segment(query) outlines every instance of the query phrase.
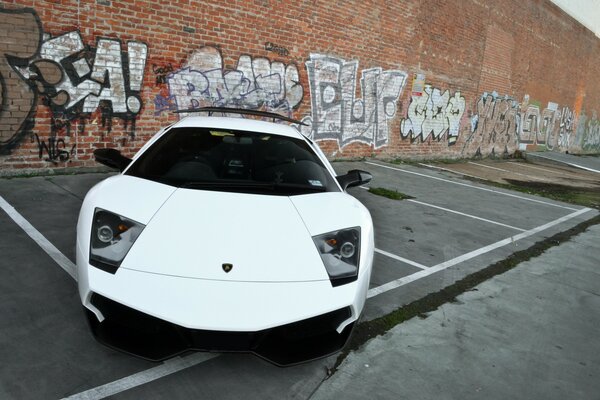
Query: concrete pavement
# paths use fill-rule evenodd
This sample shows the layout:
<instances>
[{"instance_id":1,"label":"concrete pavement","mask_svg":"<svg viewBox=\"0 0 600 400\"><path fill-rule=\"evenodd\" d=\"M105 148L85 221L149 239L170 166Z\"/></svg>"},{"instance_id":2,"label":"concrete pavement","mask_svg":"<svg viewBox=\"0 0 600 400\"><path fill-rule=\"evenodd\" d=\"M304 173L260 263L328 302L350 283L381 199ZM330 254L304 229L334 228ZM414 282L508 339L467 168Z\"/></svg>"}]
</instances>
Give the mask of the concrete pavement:
<instances>
[{"instance_id":1,"label":"concrete pavement","mask_svg":"<svg viewBox=\"0 0 600 400\"><path fill-rule=\"evenodd\" d=\"M600 399L600 304L600 226L596 225L567 242L552 248L540 256L518 265L515 269L489 280L458 297L456 302L443 305L424 319L414 318L395 327L385 335L373 339L362 348L350 354L335 374L321 385L311 399L462 399Z\"/></svg>"},{"instance_id":2,"label":"concrete pavement","mask_svg":"<svg viewBox=\"0 0 600 400\"><path fill-rule=\"evenodd\" d=\"M526 152L526 157L535 161L540 159L568 165L578 168L593 172L600 173L600 157L596 156L582 155L576 155L554 152Z\"/></svg>"}]
</instances>

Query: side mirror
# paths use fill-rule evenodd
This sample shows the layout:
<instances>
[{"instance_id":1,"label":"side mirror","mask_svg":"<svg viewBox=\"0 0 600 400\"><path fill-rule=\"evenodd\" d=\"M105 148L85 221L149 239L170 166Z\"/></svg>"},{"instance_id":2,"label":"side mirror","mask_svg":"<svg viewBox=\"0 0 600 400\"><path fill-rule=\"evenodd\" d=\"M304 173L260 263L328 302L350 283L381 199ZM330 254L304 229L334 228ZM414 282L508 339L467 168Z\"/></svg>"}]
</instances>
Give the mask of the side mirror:
<instances>
[{"instance_id":1,"label":"side mirror","mask_svg":"<svg viewBox=\"0 0 600 400\"><path fill-rule=\"evenodd\" d=\"M346 175L337 176L338 183L339 183L343 190L345 190L349 187L353 187L368 183L372 180L372 175L368 172L361 170L350 170Z\"/></svg>"},{"instance_id":2,"label":"side mirror","mask_svg":"<svg viewBox=\"0 0 600 400\"><path fill-rule=\"evenodd\" d=\"M115 168L121 171L123 171L131 162L133 160L122 155L118 150L110 148L103 148L101 149L96 149L93 153L96 161L111 168Z\"/></svg>"}]
</instances>

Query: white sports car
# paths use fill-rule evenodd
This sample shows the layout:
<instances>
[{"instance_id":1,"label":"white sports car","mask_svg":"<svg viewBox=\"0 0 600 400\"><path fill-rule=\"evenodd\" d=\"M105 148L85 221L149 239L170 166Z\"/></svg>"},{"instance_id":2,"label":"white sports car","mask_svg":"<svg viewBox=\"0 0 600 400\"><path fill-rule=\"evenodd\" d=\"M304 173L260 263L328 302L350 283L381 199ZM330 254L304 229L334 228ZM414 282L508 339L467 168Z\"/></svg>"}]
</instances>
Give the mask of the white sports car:
<instances>
[{"instance_id":1,"label":"white sports car","mask_svg":"<svg viewBox=\"0 0 600 400\"><path fill-rule=\"evenodd\" d=\"M332 354L343 347L364 306L372 268L374 241L372 219L367 209L344 189L368 182L372 176L356 169L338 177L317 145L290 126L251 119L207 116L187 117L157 133L131 160L113 149L95 150L96 160L122 171L91 188L83 203L77 227L77 269L80 296L94 335L103 344L151 360L162 360L189 350L253 352L277 365L289 365ZM276 114L253 112L260 115L294 121ZM247 114L247 109L226 111Z\"/></svg>"}]
</instances>

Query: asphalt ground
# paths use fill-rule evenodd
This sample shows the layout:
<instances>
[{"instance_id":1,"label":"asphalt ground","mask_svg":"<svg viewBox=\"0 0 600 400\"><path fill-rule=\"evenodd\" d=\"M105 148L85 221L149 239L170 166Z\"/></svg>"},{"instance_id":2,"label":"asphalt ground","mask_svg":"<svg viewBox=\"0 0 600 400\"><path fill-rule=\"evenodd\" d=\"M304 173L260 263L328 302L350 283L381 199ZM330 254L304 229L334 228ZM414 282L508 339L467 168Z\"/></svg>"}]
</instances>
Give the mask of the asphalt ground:
<instances>
[{"instance_id":1,"label":"asphalt ground","mask_svg":"<svg viewBox=\"0 0 600 400\"><path fill-rule=\"evenodd\" d=\"M64 271L73 267L76 222L81 202L87 190L108 174L85 174L81 175L0 179L0 271L0 399L69 397L78 399L117 398L130 399L177 398L308 398L319 386L336 360L335 356L282 370L252 355L195 353L154 364L106 348L94 340L85 321L74 280ZM415 199L399 201L371 194L365 188L354 188L349 191L369 208L374 220L377 250L368 301L363 316L365 321L387 314L401 306L447 286L466 276L552 235L570 228L597 215L597 211L521 193L499 189L467 181L447 172L411 166L399 166L376 162L334 163L334 168L341 173L351 169L365 169L373 174L372 187L383 187L410 195Z\"/></svg>"},{"instance_id":2,"label":"asphalt ground","mask_svg":"<svg viewBox=\"0 0 600 400\"><path fill-rule=\"evenodd\" d=\"M350 353L332 377L324 382L312 398L316 400L333 399L473 399L502 400L511 398L553 400L598 399L600 392L600 338L596 332L600 323L600 280L599 255L600 225L596 225L505 273L489 279L421 318L413 318L393 328L389 332L370 341L361 350Z\"/></svg>"}]
</instances>

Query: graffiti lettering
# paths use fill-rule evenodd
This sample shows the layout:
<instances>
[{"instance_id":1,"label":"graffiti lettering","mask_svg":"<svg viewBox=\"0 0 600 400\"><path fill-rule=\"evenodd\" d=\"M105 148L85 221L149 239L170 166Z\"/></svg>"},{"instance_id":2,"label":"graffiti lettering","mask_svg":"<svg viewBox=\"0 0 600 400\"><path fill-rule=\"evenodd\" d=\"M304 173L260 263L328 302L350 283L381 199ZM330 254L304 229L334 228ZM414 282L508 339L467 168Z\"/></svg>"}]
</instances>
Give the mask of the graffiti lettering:
<instances>
[{"instance_id":1,"label":"graffiti lettering","mask_svg":"<svg viewBox=\"0 0 600 400\"><path fill-rule=\"evenodd\" d=\"M561 149L568 150L571 142L571 135L573 131L574 113L567 107L563 107L560 118L560 124L559 139L558 144Z\"/></svg>"},{"instance_id":2,"label":"graffiti lettering","mask_svg":"<svg viewBox=\"0 0 600 400\"><path fill-rule=\"evenodd\" d=\"M585 151L588 152L600 152L600 119L598 119L597 113L594 111L591 118L589 117L583 112L579 117L577 125L577 130L575 139L575 143Z\"/></svg>"},{"instance_id":3,"label":"graffiti lettering","mask_svg":"<svg viewBox=\"0 0 600 400\"><path fill-rule=\"evenodd\" d=\"M153 72L156 76L156 85L165 84L167 83L166 78L168 74L174 71L174 69L170 63L168 65L161 67L160 67L156 64L152 64L152 70Z\"/></svg>"},{"instance_id":4,"label":"graffiti lettering","mask_svg":"<svg viewBox=\"0 0 600 400\"><path fill-rule=\"evenodd\" d=\"M410 137L412 141L419 139L423 142L427 140L430 136L434 139L439 141L447 133L448 145L454 145L458 137L460 122L465 109L465 99L457 90L452 97L447 89L443 94L439 89L426 85L423 94L420 96L413 95L408 109L407 118L401 122L400 130L403 138Z\"/></svg>"},{"instance_id":5,"label":"graffiti lettering","mask_svg":"<svg viewBox=\"0 0 600 400\"><path fill-rule=\"evenodd\" d=\"M262 109L291 115L292 110L298 107L303 97L303 89L299 82L298 68L292 64L286 66L280 62L272 62L265 58L253 58L247 55L243 55L239 57L236 69L225 71L221 54L215 47L204 47L190 55L183 69L181 69L166 76L169 89L169 96L154 100L164 110L165 99L174 98L177 109L182 110L207 106L238 107L250 109Z\"/></svg>"},{"instance_id":6,"label":"graffiti lettering","mask_svg":"<svg viewBox=\"0 0 600 400\"><path fill-rule=\"evenodd\" d=\"M14 47L2 48L15 41L3 40L0 44L0 82L2 86L2 108L0 112L0 152L9 154L19 134L24 134L27 121L34 122L30 116L35 110L37 95L42 95L44 102L51 110L53 136L57 133L55 129L64 130L70 135L70 120L85 118L97 110L101 111L103 120L118 117L124 120L126 129L130 125L132 137L135 129L135 119L142 109L141 91L147 54L147 44L133 41L126 43L127 51L122 51L119 39L98 39L95 49L84 45L80 34L76 31L66 33L56 37L48 37L42 42L42 33L39 21L34 11L29 9L14 11L1 9L0 14L0 37L9 38L14 34L19 34L19 44L22 51L8 51ZM110 133L112 121L104 121Z\"/></svg>"},{"instance_id":7,"label":"graffiti lettering","mask_svg":"<svg viewBox=\"0 0 600 400\"><path fill-rule=\"evenodd\" d=\"M25 131L30 115L34 110L37 98L36 93L30 84L24 80L17 68L27 66L27 60L34 56L39 50L42 32L41 23L34 11L30 9L16 10L9 10L0 8L0 56L0 155L9 153ZM17 47L12 45L18 43Z\"/></svg>"},{"instance_id":8,"label":"graffiti lettering","mask_svg":"<svg viewBox=\"0 0 600 400\"><path fill-rule=\"evenodd\" d=\"M281 56L287 56L289 55L289 51L285 48L281 46L279 46L271 42L266 42L265 45L265 50L274 52Z\"/></svg>"},{"instance_id":9,"label":"graffiti lettering","mask_svg":"<svg viewBox=\"0 0 600 400\"><path fill-rule=\"evenodd\" d=\"M517 102L506 97L500 98L495 92L490 94L484 93L477 103L477 113L471 118L471 132L462 149L462 154L466 156L482 156L495 155L502 153L505 155L515 150L517 144L520 122Z\"/></svg>"},{"instance_id":10,"label":"graffiti lettering","mask_svg":"<svg viewBox=\"0 0 600 400\"><path fill-rule=\"evenodd\" d=\"M389 134L389 123L396 113L396 104L406 82L407 74L402 71L373 68L363 70L360 81L362 98L355 98L357 81L358 61L348 61L324 55L312 54L306 63L311 95L311 116L302 119L308 125L302 127L303 133L317 140L333 139L337 141L340 149L352 142L362 142L378 148L388 144Z\"/></svg>"},{"instance_id":11,"label":"graffiti lettering","mask_svg":"<svg viewBox=\"0 0 600 400\"><path fill-rule=\"evenodd\" d=\"M35 133L35 138L38 146L39 154L39 158L42 159L45 151L47 156L44 161L49 161L54 163L61 162L65 162L69 160L74 153L76 145L74 143L69 150L64 139L60 138L53 137L49 137L47 142L43 140L40 140L39 136Z\"/></svg>"}]
</instances>

